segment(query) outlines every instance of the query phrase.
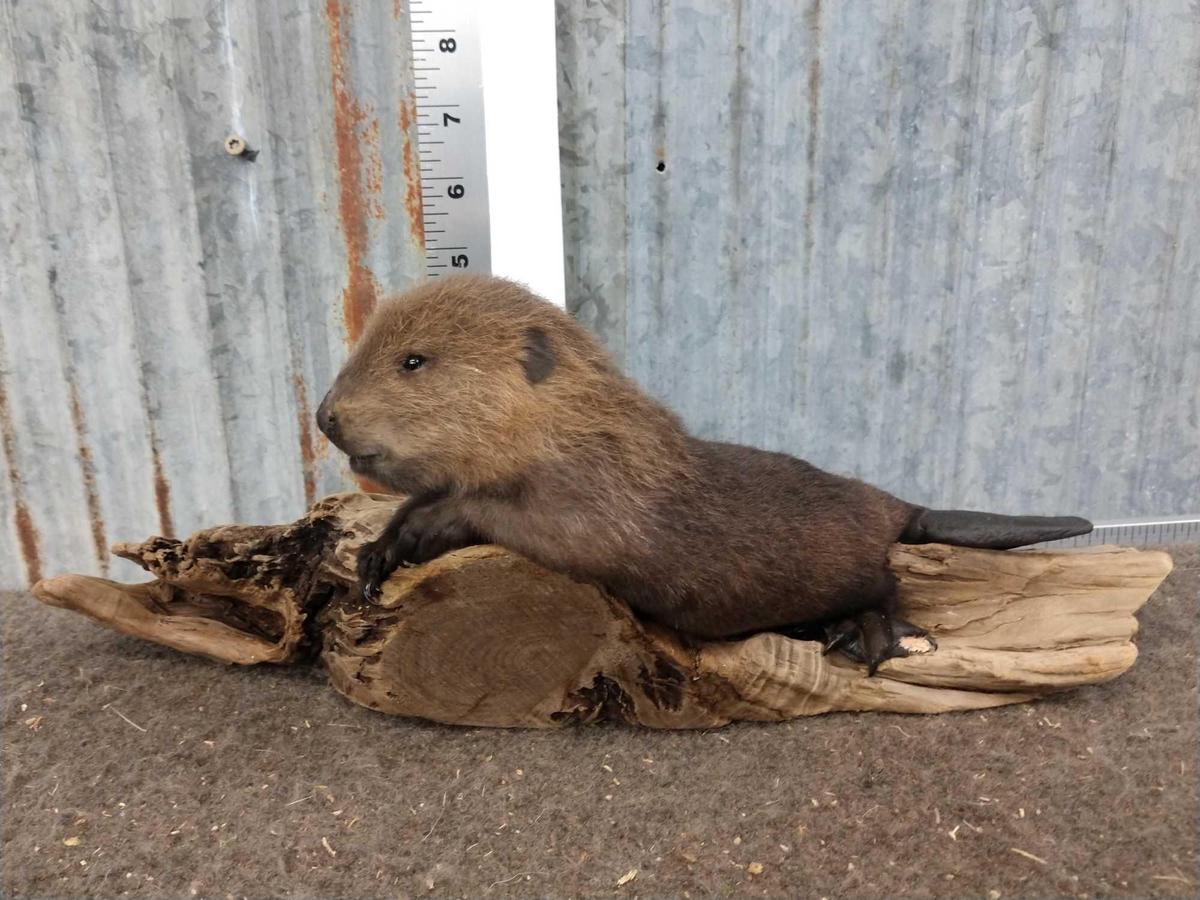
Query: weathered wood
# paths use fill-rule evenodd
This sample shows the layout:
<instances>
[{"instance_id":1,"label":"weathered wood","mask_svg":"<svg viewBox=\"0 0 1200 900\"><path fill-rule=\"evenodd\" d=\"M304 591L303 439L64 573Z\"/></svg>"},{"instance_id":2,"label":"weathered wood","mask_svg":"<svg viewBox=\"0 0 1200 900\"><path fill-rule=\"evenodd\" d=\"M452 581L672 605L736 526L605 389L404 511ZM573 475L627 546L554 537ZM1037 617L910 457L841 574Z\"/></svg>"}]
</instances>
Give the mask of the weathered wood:
<instances>
[{"instance_id":1,"label":"weathered wood","mask_svg":"<svg viewBox=\"0 0 1200 900\"><path fill-rule=\"evenodd\" d=\"M883 663L876 677L839 654L823 656L819 644L768 633L737 641L697 643L635 617L621 601L494 546L468 548L393 574L376 603L363 602L353 573L357 549L383 527L398 499L372 494L338 494L317 503L306 517L288 526L224 526L200 532L185 541L160 538L115 547L115 553L140 564L157 579L144 585L123 585L97 578L69 575L42 581L33 590L41 601L79 612L124 633L234 664L320 662L336 689L355 702L380 711L456 724L543 727L610 719L664 728L714 727L736 720L777 720L844 709L928 713L1005 705L1117 677L1136 659L1134 614L1172 568L1166 553L1109 547L1063 552L973 550L940 545L894 546L890 561L900 581L903 615L936 635L938 649Z\"/></svg>"}]
</instances>

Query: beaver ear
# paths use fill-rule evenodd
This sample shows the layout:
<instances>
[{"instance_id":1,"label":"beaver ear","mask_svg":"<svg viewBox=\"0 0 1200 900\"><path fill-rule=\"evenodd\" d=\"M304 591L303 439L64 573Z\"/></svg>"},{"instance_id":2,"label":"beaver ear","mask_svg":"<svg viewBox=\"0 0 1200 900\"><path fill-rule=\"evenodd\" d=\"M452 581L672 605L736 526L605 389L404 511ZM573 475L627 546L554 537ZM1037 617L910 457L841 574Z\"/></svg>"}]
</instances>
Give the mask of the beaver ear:
<instances>
[{"instance_id":1,"label":"beaver ear","mask_svg":"<svg viewBox=\"0 0 1200 900\"><path fill-rule=\"evenodd\" d=\"M536 384L546 379L555 368L556 360L548 335L539 327L530 327L525 330L524 341L524 355L522 363L527 378L531 384Z\"/></svg>"}]
</instances>

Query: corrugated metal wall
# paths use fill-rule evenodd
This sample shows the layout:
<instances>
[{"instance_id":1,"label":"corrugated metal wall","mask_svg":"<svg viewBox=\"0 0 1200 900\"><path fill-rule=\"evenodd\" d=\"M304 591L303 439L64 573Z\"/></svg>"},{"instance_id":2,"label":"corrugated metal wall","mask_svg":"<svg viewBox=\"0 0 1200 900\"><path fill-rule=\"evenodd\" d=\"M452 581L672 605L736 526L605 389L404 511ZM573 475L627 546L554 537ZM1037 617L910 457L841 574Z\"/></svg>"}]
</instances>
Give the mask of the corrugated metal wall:
<instances>
[{"instance_id":1,"label":"corrugated metal wall","mask_svg":"<svg viewBox=\"0 0 1200 900\"><path fill-rule=\"evenodd\" d=\"M156 532L180 533L223 521L284 521L302 511L308 499L348 484L340 464L315 438L311 413L345 354L346 344L379 294L406 286L423 271L415 161L408 26L398 5L174 0L39 3L0 0L0 418L0 586L13 586L41 573L84 571L136 575L133 565L108 559L107 544ZM240 133L259 154L252 161L227 155L222 144L229 133Z\"/></svg>"},{"instance_id":2,"label":"corrugated metal wall","mask_svg":"<svg viewBox=\"0 0 1200 900\"><path fill-rule=\"evenodd\" d=\"M794 452L833 470L855 473L916 501L1008 511L1061 511L1103 516L1200 513L1200 8L1193 0L774 2L767 0L618 3L590 1L559 4L560 99L569 299L577 313L601 332L635 378L674 405L701 434Z\"/></svg>"},{"instance_id":3,"label":"corrugated metal wall","mask_svg":"<svg viewBox=\"0 0 1200 900\"><path fill-rule=\"evenodd\" d=\"M1066 509L1098 515L1193 512L1200 508L1199 177L1200 14L1189 0L1072 3L748 2L560 3L560 96L569 295L634 375L705 433L793 451L837 470L858 473L915 500L1010 510ZM348 484L342 465L310 429L311 411L375 299L420 277L421 253L410 64L403 3L142 0L54 3L0 1L0 586L63 570L135 574L103 552L109 542L226 521L277 521L296 515L310 498ZM253 161L227 156L221 142L236 132L260 153Z\"/></svg>"}]
</instances>

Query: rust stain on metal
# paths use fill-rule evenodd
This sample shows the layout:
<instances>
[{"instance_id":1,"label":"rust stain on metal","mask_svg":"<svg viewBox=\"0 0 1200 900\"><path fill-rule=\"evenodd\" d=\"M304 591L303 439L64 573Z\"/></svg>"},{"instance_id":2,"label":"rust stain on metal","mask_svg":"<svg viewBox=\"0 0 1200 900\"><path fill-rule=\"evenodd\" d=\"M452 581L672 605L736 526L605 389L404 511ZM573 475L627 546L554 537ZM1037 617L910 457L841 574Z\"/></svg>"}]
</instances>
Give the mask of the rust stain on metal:
<instances>
[{"instance_id":1,"label":"rust stain on metal","mask_svg":"<svg viewBox=\"0 0 1200 900\"><path fill-rule=\"evenodd\" d=\"M96 483L95 465L87 439L83 412L77 387L72 380L70 387L71 414L77 441L77 450L81 463L92 536L97 559L104 574L108 573L110 567L108 544Z\"/></svg>"},{"instance_id":2,"label":"rust stain on metal","mask_svg":"<svg viewBox=\"0 0 1200 900\"><path fill-rule=\"evenodd\" d=\"M423 251L425 247L425 235L423 221L423 210L420 173L411 130L416 117L416 106L415 97L401 102L399 123L403 138L402 160L405 183L405 206L409 219L410 232Z\"/></svg>"},{"instance_id":3,"label":"rust stain on metal","mask_svg":"<svg viewBox=\"0 0 1200 900\"><path fill-rule=\"evenodd\" d=\"M366 199L367 214L371 218L381 221L384 217L384 211L381 199L383 191L383 168L380 150L380 124L378 118L367 118L363 126L360 144L364 151Z\"/></svg>"},{"instance_id":4,"label":"rust stain on metal","mask_svg":"<svg viewBox=\"0 0 1200 900\"><path fill-rule=\"evenodd\" d=\"M42 574L38 548L38 536L28 509L22 500L16 500L15 505L15 523L19 541L26 568L28 582L31 586L42 579Z\"/></svg>"},{"instance_id":5,"label":"rust stain on metal","mask_svg":"<svg viewBox=\"0 0 1200 900\"><path fill-rule=\"evenodd\" d=\"M401 101L399 117L399 123L401 132L407 136L415 118L415 98L411 98L407 101Z\"/></svg>"},{"instance_id":6,"label":"rust stain on metal","mask_svg":"<svg viewBox=\"0 0 1200 900\"><path fill-rule=\"evenodd\" d=\"M157 442L151 433L151 445L154 489L157 509L159 516L162 535L166 537L174 537L174 528L170 510L170 486L165 477Z\"/></svg>"},{"instance_id":7,"label":"rust stain on metal","mask_svg":"<svg viewBox=\"0 0 1200 900\"><path fill-rule=\"evenodd\" d=\"M366 476L356 475L355 480L363 492L370 493L375 493L387 495L393 495L395 492L385 486L378 483Z\"/></svg>"},{"instance_id":8,"label":"rust stain on metal","mask_svg":"<svg viewBox=\"0 0 1200 900\"><path fill-rule=\"evenodd\" d=\"M347 253L347 285L343 293L343 308L348 340L352 343L361 335L367 320L378 302L380 289L374 274L366 263L369 233L369 219L384 217L379 195L382 190L382 164L379 152L379 122L359 102L351 90L346 74L347 40L345 26L351 11L338 0L326 0L325 7L330 46L334 116L334 137L339 173L339 212Z\"/></svg>"},{"instance_id":9,"label":"rust stain on metal","mask_svg":"<svg viewBox=\"0 0 1200 900\"><path fill-rule=\"evenodd\" d=\"M312 414L308 403L306 386L302 376L298 373L293 376L293 382L299 413L300 449L302 464L304 490L306 503L311 506L315 499L316 486L315 475L315 451L312 430Z\"/></svg>"},{"instance_id":10,"label":"rust stain on metal","mask_svg":"<svg viewBox=\"0 0 1200 900\"><path fill-rule=\"evenodd\" d=\"M328 459L332 445L324 435L318 431L313 437L314 457L314 461L319 461Z\"/></svg>"},{"instance_id":11,"label":"rust stain on metal","mask_svg":"<svg viewBox=\"0 0 1200 900\"><path fill-rule=\"evenodd\" d=\"M42 579L42 573L39 549L39 537L23 495L23 485L16 467L15 444L15 436L7 401L7 396L2 383L0 383L0 437L8 463L9 477L14 499L14 523L17 536L25 566L27 581L31 585Z\"/></svg>"}]
</instances>

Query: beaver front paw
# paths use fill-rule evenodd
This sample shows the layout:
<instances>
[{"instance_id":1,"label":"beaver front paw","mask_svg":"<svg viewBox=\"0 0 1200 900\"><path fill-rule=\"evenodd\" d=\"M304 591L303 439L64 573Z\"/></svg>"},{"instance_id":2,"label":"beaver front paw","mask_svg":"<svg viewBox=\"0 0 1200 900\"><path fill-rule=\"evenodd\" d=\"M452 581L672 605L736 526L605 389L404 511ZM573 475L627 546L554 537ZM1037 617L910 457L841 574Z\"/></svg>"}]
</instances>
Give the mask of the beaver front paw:
<instances>
[{"instance_id":1,"label":"beaver front paw","mask_svg":"<svg viewBox=\"0 0 1200 900\"><path fill-rule=\"evenodd\" d=\"M393 517L378 538L362 547L357 558L357 573L365 601L374 602L379 596L382 584L400 565L419 565L451 551L482 542L478 534L465 520L457 504L449 500L439 500L426 505L402 506Z\"/></svg>"},{"instance_id":2,"label":"beaver front paw","mask_svg":"<svg viewBox=\"0 0 1200 900\"><path fill-rule=\"evenodd\" d=\"M364 600L370 603L379 598L381 585L400 564L400 560L395 551L395 545L389 541L385 532L381 537L361 547L357 557L357 574Z\"/></svg>"}]
</instances>

